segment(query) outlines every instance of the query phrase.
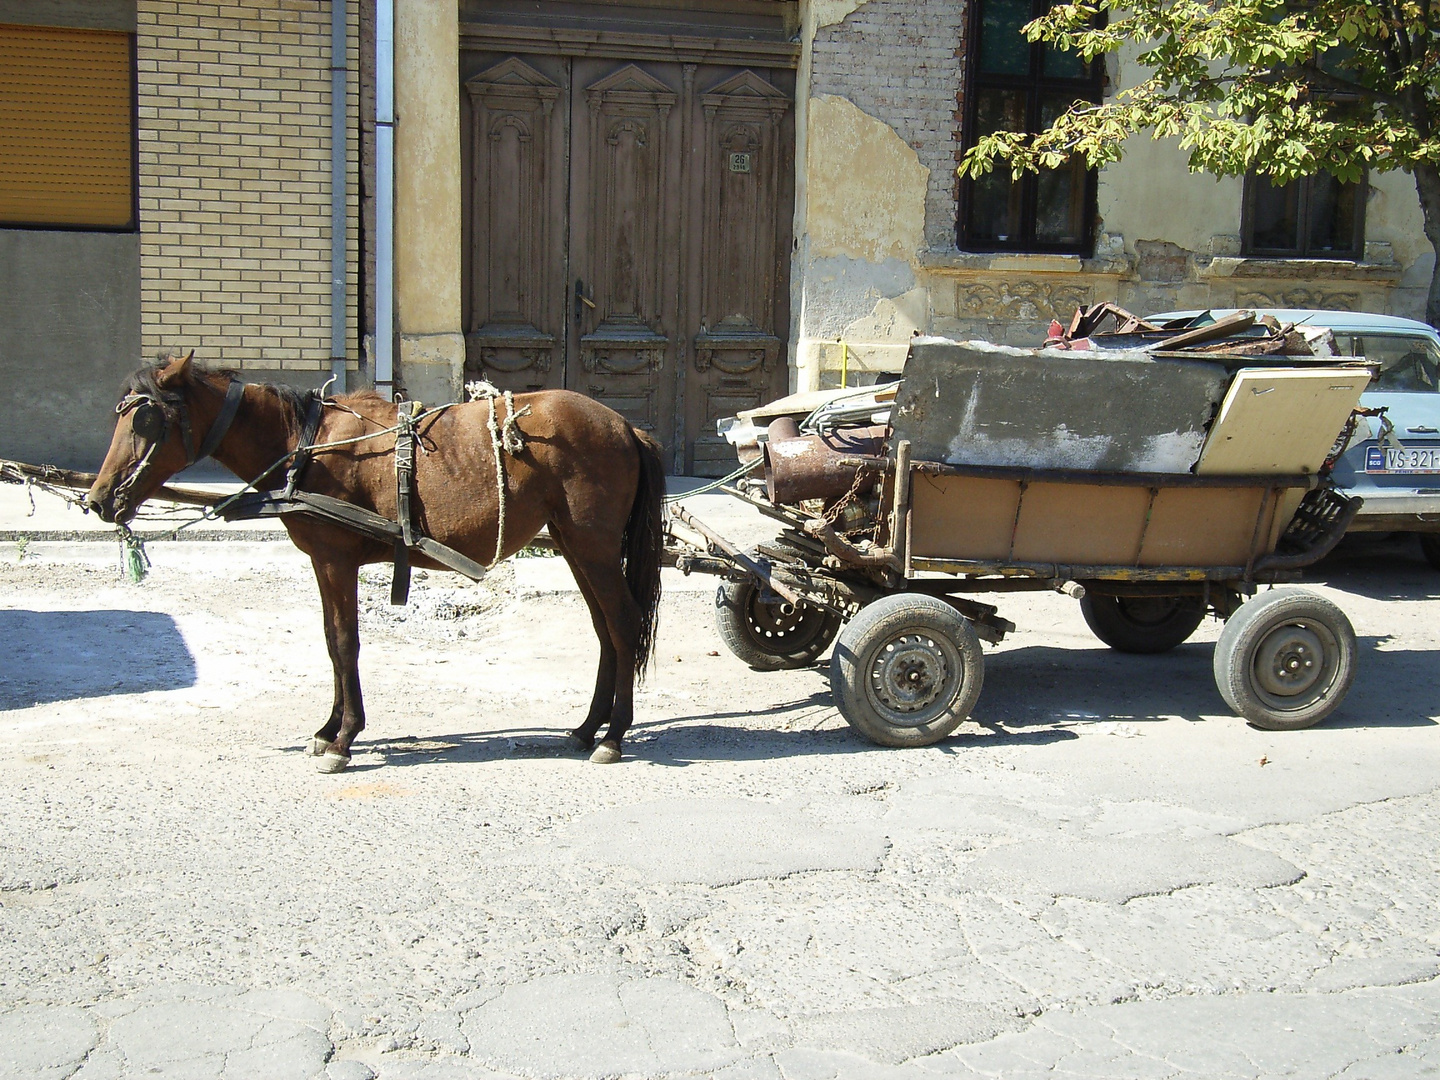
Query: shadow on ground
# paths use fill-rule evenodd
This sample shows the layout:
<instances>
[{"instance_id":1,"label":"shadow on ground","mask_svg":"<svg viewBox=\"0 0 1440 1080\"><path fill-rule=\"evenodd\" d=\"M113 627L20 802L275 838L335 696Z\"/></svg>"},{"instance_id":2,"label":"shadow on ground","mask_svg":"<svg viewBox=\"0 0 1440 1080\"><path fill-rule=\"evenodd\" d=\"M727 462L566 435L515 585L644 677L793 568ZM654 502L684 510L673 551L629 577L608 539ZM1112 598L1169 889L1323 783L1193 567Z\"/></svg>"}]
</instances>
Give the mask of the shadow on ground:
<instances>
[{"instance_id":1,"label":"shadow on ground","mask_svg":"<svg viewBox=\"0 0 1440 1080\"><path fill-rule=\"evenodd\" d=\"M1213 645L1189 642L1168 653L1152 656L1127 655L1105 648L1024 647L986 655L985 686L971 723L933 748L941 752L961 752L971 746L1043 745L1076 739L1088 725L1121 722L1141 726L1177 718L1193 722L1230 715L1215 686L1211 666ZM757 709L683 714L636 723L626 740L626 755L664 765L680 766L699 761L740 761L871 752L879 749L844 726L826 689ZM1345 702L1323 725L1333 729L1434 726L1440 716L1440 688L1431 677L1437 658L1433 651L1382 649L1388 638L1360 638L1360 664L1355 684ZM365 743L359 748L383 755L387 767L530 757L582 758L585 754L569 745L565 732L543 727L517 728ZM1403 707L1395 703L1397 684L1408 688ZM357 757L355 768L382 764Z\"/></svg>"},{"instance_id":2,"label":"shadow on ground","mask_svg":"<svg viewBox=\"0 0 1440 1080\"><path fill-rule=\"evenodd\" d=\"M1372 534L1360 533L1346 536L1332 554L1305 572L1305 581L1326 583L1373 599L1403 601L1419 601L1440 597L1440 571L1431 566L1421 552L1417 537L1413 534Z\"/></svg>"},{"instance_id":3,"label":"shadow on ground","mask_svg":"<svg viewBox=\"0 0 1440 1080\"><path fill-rule=\"evenodd\" d=\"M61 701L192 687L196 681L196 664L172 617L163 613L121 610L41 611L0 609L0 709L17 709Z\"/></svg>"},{"instance_id":4,"label":"shadow on ground","mask_svg":"<svg viewBox=\"0 0 1440 1080\"><path fill-rule=\"evenodd\" d=\"M1039 724L1123 721L1141 724L1177 717L1196 722L1229 712L1215 685L1212 668L1213 646L1208 643L1187 643L1167 653L1149 656L1124 654L1104 648L1064 649L1046 646L1026 647L987 657L984 689L974 719L1013 728ZM1432 676L1440 657L1434 651L1381 648L1389 638L1360 637L1357 677L1343 704L1322 724L1333 728L1434 726L1440 716L1440 686ZM1397 703L1396 686L1405 686L1404 705Z\"/></svg>"}]
</instances>

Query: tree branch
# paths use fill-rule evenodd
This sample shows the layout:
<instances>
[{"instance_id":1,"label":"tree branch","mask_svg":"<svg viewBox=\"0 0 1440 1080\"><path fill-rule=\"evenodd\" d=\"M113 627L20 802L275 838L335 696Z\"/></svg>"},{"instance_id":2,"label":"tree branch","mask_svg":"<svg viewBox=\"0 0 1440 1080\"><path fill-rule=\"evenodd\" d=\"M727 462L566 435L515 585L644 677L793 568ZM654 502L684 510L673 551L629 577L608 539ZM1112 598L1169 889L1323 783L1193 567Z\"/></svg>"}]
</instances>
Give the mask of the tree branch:
<instances>
[{"instance_id":1,"label":"tree branch","mask_svg":"<svg viewBox=\"0 0 1440 1080\"><path fill-rule=\"evenodd\" d=\"M1276 81L1289 77L1293 77L1308 84L1319 84L1330 90L1366 97L1408 111L1408 104L1403 97L1373 88L1332 74L1317 67L1299 65L1276 70L1272 73Z\"/></svg>"}]
</instances>

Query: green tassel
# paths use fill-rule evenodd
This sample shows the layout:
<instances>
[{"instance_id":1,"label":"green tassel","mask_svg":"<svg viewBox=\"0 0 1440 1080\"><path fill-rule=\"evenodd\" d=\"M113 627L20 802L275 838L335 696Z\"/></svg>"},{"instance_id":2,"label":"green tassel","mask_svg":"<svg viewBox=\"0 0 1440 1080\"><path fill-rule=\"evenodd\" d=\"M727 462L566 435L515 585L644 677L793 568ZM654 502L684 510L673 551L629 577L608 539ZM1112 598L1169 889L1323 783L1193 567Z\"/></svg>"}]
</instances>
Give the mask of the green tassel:
<instances>
[{"instance_id":1,"label":"green tassel","mask_svg":"<svg viewBox=\"0 0 1440 1080\"><path fill-rule=\"evenodd\" d=\"M131 584L138 584L146 578L150 564L144 549L143 542L128 529L122 526L121 531L122 559L124 576Z\"/></svg>"}]
</instances>

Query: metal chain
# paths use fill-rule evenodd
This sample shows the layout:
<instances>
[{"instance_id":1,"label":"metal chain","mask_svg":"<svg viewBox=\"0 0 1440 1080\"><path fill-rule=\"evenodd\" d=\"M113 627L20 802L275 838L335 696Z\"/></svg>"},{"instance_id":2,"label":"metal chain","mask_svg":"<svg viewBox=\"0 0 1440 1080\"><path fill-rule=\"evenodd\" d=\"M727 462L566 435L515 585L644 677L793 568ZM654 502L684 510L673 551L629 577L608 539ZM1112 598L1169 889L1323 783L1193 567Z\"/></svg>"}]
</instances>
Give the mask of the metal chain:
<instances>
[{"instance_id":1,"label":"metal chain","mask_svg":"<svg viewBox=\"0 0 1440 1080\"><path fill-rule=\"evenodd\" d=\"M829 524L834 525L844 510L855 498L861 486L867 478L867 469L859 468L849 490L827 510L823 514L824 520Z\"/></svg>"}]
</instances>

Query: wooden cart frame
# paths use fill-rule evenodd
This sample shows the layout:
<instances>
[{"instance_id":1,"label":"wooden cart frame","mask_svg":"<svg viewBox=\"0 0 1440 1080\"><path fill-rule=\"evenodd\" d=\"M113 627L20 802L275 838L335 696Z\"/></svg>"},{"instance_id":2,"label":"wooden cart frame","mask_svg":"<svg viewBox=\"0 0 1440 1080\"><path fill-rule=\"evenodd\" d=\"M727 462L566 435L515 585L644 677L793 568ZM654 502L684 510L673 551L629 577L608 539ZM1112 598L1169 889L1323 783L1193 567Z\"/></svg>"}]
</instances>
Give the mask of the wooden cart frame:
<instances>
[{"instance_id":1,"label":"wooden cart frame","mask_svg":"<svg viewBox=\"0 0 1440 1080\"><path fill-rule=\"evenodd\" d=\"M901 439L888 457L846 459L845 464L872 476L877 493L865 541L842 534L827 516L769 503L738 488L726 489L782 525L775 541L743 553L687 510L676 506L668 556L683 572L710 572L726 579L717 592L717 627L730 650L754 667L771 670L812 664L835 639L830 673L838 707L852 726L882 745L923 746L947 735L969 715L984 679L979 640L997 643L1015 626L973 595L1026 590L1061 590L1080 598L1086 622L1106 644L1126 652L1165 652L1188 638L1208 613L1227 621L1212 661L1218 689L1230 708L1257 726L1278 730L1311 726L1336 709L1352 682L1357 658L1354 632L1340 608L1316 594L1290 589L1256 592L1261 585L1289 582L1336 546L1360 506L1318 476L1225 476L1053 470L911 461L909 444Z\"/></svg>"}]
</instances>

